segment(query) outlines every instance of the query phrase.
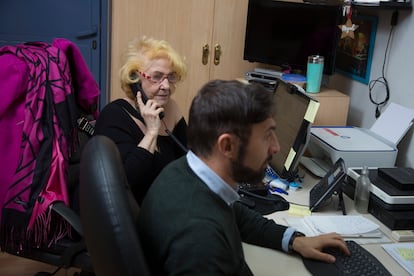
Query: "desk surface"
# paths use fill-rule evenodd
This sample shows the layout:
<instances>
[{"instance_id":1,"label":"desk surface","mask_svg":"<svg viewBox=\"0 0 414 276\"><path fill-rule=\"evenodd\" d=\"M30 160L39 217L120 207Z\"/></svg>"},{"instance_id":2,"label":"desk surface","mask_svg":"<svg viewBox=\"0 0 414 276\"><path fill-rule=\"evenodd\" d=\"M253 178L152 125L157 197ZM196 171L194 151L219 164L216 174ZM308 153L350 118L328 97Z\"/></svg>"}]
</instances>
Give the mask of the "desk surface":
<instances>
[{"instance_id":1,"label":"desk surface","mask_svg":"<svg viewBox=\"0 0 414 276\"><path fill-rule=\"evenodd\" d=\"M247 263L255 275L265 276L266 275L274 275L278 272L282 272L286 275L310 275L303 263L301 257L297 254L290 254L243 243L244 252ZM392 275L409 275L409 273L396 262L386 251L382 249L381 244L374 243L372 244L364 244L363 246L385 265ZM304 177L304 184L302 189L297 191L290 191L288 196L284 196L289 202L299 204L304 204L308 205L309 201L308 197L309 191L317 182L319 178L313 177L302 170ZM288 211L281 211L265 216L276 221L277 223L286 225L285 218L289 216ZM392 242L391 231L373 216L369 214L363 215L379 225L381 230ZM343 213L336 209L336 201L327 206L321 211L315 214L329 214L340 215ZM358 215L354 208L353 200L344 195L344 199L347 213L351 215Z\"/></svg>"}]
</instances>

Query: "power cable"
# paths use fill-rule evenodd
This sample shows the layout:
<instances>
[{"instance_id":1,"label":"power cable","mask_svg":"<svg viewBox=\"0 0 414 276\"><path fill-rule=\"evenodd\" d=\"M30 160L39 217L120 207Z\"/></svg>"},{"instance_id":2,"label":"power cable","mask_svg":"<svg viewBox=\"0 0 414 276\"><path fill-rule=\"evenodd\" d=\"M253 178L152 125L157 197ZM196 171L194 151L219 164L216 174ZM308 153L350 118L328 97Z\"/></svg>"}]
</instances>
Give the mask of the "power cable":
<instances>
[{"instance_id":1,"label":"power cable","mask_svg":"<svg viewBox=\"0 0 414 276\"><path fill-rule=\"evenodd\" d=\"M398 18L398 10L395 10L392 16L391 21L391 27L386 46L383 63L381 77L378 78L369 82L369 98L372 103L377 106L376 107L375 114L375 118L378 118L381 114L381 108L387 104L389 100L390 96L390 90L388 82L385 76L385 67L390 43L394 28L397 24ZM384 100L380 101L378 101L374 100L373 94L373 90L374 88L377 84L381 84L385 86L386 93L385 98Z\"/></svg>"}]
</instances>

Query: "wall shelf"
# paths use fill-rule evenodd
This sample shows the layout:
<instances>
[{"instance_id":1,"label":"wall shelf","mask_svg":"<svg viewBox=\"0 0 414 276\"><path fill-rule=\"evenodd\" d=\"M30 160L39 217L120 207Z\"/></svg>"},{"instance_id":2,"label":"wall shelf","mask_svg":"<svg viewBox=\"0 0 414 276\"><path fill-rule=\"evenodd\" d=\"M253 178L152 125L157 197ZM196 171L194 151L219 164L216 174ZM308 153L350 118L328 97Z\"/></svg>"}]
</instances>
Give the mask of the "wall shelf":
<instances>
[{"instance_id":1,"label":"wall shelf","mask_svg":"<svg viewBox=\"0 0 414 276\"><path fill-rule=\"evenodd\" d=\"M411 1L402 1L404 2L398 1L381 1L378 3L366 3L362 2L363 0L360 2L354 1L353 0L352 5L357 8L371 8L376 9L374 8L381 9L389 9L408 10L412 10L412 5Z\"/></svg>"}]
</instances>

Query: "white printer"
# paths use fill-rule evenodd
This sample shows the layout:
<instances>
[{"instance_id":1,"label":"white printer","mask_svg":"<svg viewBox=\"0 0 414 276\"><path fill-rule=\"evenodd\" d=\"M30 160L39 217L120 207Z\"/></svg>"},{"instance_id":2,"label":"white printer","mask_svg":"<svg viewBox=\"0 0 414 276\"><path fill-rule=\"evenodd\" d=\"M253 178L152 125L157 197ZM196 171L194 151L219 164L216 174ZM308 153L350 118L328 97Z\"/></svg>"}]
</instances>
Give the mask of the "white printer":
<instances>
[{"instance_id":1,"label":"white printer","mask_svg":"<svg viewBox=\"0 0 414 276\"><path fill-rule=\"evenodd\" d=\"M346 167L394 167L398 152L397 145L413 123L414 117L414 110L399 105L391 102L387 108L370 129L348 126L312 126L311 133L307 150L312 157L302 157L301 163L312 172L319 176L323 176L326 171L333 165L340 156L345 162Z\"/></svg>"},{"instance_id":2,"label":"white printer","mask_svg":"<svg viewBox=\"0 0 414 276\"><path fill-rule=\"evenodd\" d=\"M361 167L365 165L369 167L393 167L395 163L398 151L397 147L390 142L369 130L355 127L311 127L311 136L308 148L313 157L318 157L326 160L333 164L338 159L342 157L347 167Z\"/></svg>"}]
</instances>

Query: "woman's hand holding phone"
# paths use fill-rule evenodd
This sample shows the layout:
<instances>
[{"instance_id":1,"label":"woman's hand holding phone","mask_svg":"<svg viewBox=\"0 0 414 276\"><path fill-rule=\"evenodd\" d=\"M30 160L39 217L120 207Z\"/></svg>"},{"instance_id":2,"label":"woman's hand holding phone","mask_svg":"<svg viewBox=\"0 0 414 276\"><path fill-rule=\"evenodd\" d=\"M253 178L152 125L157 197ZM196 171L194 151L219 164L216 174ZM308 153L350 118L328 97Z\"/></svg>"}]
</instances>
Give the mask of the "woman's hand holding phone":
<instances>
[{"instance_id":1,"label":"woman's hand holding phone","mask_svg":"<svg viewBox=\"0 0 414 276\"><path fill-rule=\"evenodd\" d=\"M138 99L138 93L139 91L141 95L141 99L145 106L147 104L148 100L148 98L144 91L142 87L141 82L136 82L138 83L131 83L130 86L132 91ZM162 111L160 112L159 113L159 118L162 119L163 119L164 115L164 112ZM157 107L157 109L160 108L162 109L162 107Z\"/></svg>"},{"instance_id":2,"label":"woman's hand holding phone","mask_svg":"<svg viewBox=\"0 0 414 276\"><path fill-rule=\"evenodd\" d=\"M158 135L161 122L159 114L162 107L158 107L155 101L151 100L147 100L145 104L142 92L138 92L137 95L136 99L141 115L144 119L147 129L147 133L151 131L154 135Z\"/></svg>"}]
</instances>

